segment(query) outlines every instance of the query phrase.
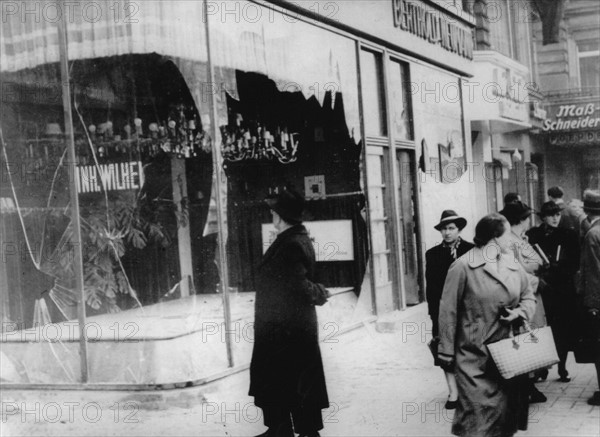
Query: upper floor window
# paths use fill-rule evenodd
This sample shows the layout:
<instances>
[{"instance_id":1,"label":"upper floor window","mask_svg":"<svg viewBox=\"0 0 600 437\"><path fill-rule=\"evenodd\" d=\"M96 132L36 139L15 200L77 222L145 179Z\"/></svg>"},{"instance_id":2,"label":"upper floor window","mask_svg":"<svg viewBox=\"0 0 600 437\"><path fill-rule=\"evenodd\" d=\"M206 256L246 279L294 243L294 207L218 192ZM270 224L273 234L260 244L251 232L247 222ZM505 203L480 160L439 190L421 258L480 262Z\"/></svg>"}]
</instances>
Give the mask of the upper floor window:
<instances>
[{"instance_id":1,"label":"upper floor window","mask_svg":"<svg viewBox=\"0 0 600 437\"><path fill-rule=\"evenodd\" d=\"M529 23L531 19L531 11L526 3L503 0L499 0L494 2L490 2L485 10L487 14L487 20L489 24L490 40L491 48L496 51L519 62L524 65L529 66L530 60L530 49L529 45L530 35Z\"/></svg>"},{"instance_id":2,"label":"upper floor window","mask_svg":"<svg viewBox=\"0 0 600 437\"><path fill-rule=\"evenodd\" d=\"M364 120L366 134L369 136L387 136L388 132L385 93L384 90L383 59L381 54L362 49L360 58L361 64L361 79L363 92Z\"/></svg>"},{"instance_id":3,"label":"upper floor window","mask_svg":"<svg viewBox=\"0 0 600 437\"><path fill-rule=\"evenodd\" d=\"M600 43L597 41L589 41L591 42L579 43L578 46L578 58L579 62L580 84L581 88L596 87L600 87Z\"/></svg>"}]
</instances>

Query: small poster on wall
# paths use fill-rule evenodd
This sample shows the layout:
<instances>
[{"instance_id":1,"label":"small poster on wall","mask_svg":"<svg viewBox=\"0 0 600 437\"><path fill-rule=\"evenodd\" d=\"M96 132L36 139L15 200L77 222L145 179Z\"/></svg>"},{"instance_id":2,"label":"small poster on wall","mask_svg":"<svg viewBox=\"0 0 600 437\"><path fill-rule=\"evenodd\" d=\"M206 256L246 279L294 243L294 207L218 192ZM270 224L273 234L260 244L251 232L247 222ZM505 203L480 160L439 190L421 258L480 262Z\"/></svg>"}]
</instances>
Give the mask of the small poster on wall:
<instances>
[{"instance_id":1,"label":"small poster on wall","mask_svg":"<svg viewBox=\"0 0 600 437\"><path fill-rule=\"evenodd\" d=\"M326 197L325 186L325 175L316 175L312 176L305 176L305 192L307 198L322 198Z\"/></svg>"},{"instance_id":2,"label":"small poster on wall","mask_svg":"<svg viewBox=\"0 0 600 437\"><path fill-rule=\"evenodd\" d=\"M314 247L317 262L346 261L354 261L354 249L352 229L352 220L325 220L323 221L312 221L302 222L308 231ZM263 253L264 254L276 238L278 234L272 223L267 224L262 224L262 231Z\"/></svg>"},{"instance_id":3,"label":"small poster on wall","mask_svg":"<svg viewBox=\"0 0 600 437\"><path fill-rule=\"evenodd\" d=\"M438 144L440 175L441 181L445 183L451 182L456 182L461 176L463 172L465 164L463 145L461 133L457 131L454 131L448 134L446 144Z\"/></svg>"}]
</instances>

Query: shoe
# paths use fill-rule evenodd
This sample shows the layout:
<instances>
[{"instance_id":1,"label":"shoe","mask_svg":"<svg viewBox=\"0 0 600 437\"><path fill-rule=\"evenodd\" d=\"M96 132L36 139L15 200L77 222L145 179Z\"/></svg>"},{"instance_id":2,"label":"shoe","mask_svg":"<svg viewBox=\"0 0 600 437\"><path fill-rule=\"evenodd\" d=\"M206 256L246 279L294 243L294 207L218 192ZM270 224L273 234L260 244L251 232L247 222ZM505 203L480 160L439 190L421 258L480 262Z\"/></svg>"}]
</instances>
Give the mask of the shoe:
<instances>
[{"instance_id":1,"label":"shoe","mask_svg":"<svg viewBox=\"0 0 600 437\"><path fill-rule=\"evenodd\" d=\"M448 399L444 406L444 408L448 410L452 410L456 409L458 401L456 400L452 401Z\"/></svg>"},{"instance_id":2,"label":"shoe","mask_svg":"<svg viewBox=\"0 0 600 437\"><path fill-rule=\"evenodd\" d=\"M535 390L532 390L529 396L529 402L532 403L542 403L547 401L547 397L537 389L533 389Z\"/></svg>"},{"instance_id":3,"label":"shoe","mask_svg":"<svg viewBox=\"0 0 600 437\"><path fill-rule=\"evenodd\" d=\"M294 437L295 435L292 429L287 427L280 427L280 428L276 430L271 428L269 428L263 433L259 435L255 436L256 437Z\"/></svg>"},{"instance_id":4,"label":"shoe","mask_svg":"<svg viewBox=\"0 0 600 437\"><path fill-rule=\"evenodd\" d=\"M546 381L549 373L548 369L544 369L540 371L536 375L537 379L541 380L542 381Z\"/></svg>"},{"instance_id":5,"label":"shoe","mask_svg":"<svg viewBox=\"0 0 600 437\"><path fill-rule=\"evenodd\" d=\"M560 382L562 382L566 383L571 381L571 378L569 376L563 375L564 376L559 376L561 377L557 380Z\"/></svg>"},{"instance_id":6,"label":"shoe","mask_svg":"<svg viewBox=\"0 0 600 437\"><path fill-rule=\"evenodd\" d=\"M600 406L600 391L596 391L592 397L587 401L588 404L594 406Z\"/></svg>"}]
</instances>

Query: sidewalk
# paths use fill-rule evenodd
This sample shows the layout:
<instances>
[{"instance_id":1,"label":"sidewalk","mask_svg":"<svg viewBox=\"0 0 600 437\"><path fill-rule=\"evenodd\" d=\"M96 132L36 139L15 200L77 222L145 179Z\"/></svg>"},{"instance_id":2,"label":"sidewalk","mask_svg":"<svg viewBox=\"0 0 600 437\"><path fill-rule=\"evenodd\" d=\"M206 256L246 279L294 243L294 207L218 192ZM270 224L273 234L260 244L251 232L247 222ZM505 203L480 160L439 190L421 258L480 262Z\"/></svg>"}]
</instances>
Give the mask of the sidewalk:
<instances>
[{"instance_id":1,"label":"sidewalk","mask_svg":"<svg viewBox=\"0 0 600 437\"><path fill-rule=\"evenodd\" d=\"M449 436L453 413L443 409L447 393L443 372L433 366L426 342L430 337L430 325L424 304L386 317L382 323L369 325L340 336L332 336L321 344L331 405L324 413L325 428L322 436ZM247 395L248 375L246 371L207 385L178 390L150 392L50 391L2 391L1 436L13 436L254 436L264 431L261 414ZM529 430L517 436L600 436L600 408L587 405L586 401L597 388L593 365L576 365L570 356L568 368L573 379L570 383L557 382L556 369L551 369L547 381L537 385L548 398L547 403L531 405ZM395 332L388 332L393 324Z\"/></svg>"}]
</instances>

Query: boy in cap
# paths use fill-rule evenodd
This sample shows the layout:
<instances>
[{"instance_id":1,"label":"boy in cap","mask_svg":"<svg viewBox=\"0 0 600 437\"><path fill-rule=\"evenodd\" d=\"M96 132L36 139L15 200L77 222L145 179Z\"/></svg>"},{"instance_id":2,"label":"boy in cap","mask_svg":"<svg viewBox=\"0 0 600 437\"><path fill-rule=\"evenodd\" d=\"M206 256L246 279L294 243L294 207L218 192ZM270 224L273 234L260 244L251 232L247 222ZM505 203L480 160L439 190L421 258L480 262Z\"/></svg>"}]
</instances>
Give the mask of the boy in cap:
<instances>
[{"instance_id":1,"label":"boy in cap","mask_svg":"<svg viewBox=\"0 0 600 437\"><path fill-rule=\"evenodd\" d=\"M439 307L444 284L449 268L454 261L474 247L472 243L462 240L460 234L468 222L452 210L446 210L442 212L440 222L433 227L441 233L443 241L426 252L426 297L428 304L429 314L432 320L432 334L435 342L439 337L439 327L438 323ZM452 369L444 368L449 394L448 400L445 405L445 409L455 409L458 395L456 383ZM442 362L435 358L434 365L442 367Z\"/></svg>"}]
</instances>

